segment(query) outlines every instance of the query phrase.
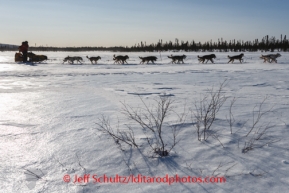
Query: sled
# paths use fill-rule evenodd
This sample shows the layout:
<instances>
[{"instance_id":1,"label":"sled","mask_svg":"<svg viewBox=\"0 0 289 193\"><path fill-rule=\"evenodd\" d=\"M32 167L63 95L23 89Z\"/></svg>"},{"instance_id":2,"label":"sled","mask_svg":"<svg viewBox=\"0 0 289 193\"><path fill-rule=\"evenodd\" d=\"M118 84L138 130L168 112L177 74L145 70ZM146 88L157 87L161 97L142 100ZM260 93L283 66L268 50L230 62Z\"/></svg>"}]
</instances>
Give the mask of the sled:
<instances>
[{"instance_id":1,"label":"sled","mask_svg":"<svg viewBox=\"0 0 289 193\"><path fill-rule=\"evenodd\" d=\"M37 55L31 52L28 52L27 55L29 59L29 62L42 62L48 59L46 55Z\"/></svg>"},{"instance_id":2,"label":"sled","mask_svg":"<svg viewBox=\"0 0 289 193\"><path fill-rule=\"evenodd\" d=\"M15 62L22 62L23 60L22 56L24 56L20 53L15 53Z\"/></svg>"}]
</instances>

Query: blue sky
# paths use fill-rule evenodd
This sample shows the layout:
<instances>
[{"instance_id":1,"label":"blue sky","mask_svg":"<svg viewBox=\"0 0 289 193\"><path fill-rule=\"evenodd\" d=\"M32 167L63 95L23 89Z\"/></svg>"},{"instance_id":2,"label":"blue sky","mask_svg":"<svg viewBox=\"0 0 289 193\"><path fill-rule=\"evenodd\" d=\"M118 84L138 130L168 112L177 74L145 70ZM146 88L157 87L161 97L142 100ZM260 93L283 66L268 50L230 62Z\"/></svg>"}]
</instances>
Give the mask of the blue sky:
<instances>
[{"instance_id":1,"label":"blue sky","mask_svg":"<svg viewBox=\"0 0 289 193\"><path fill-rule=\"evenodd\" d=\"M289 4L289 0L46 0L12 0L0 0L0 21L1 25L0 36L0 43L19 44L26 39L30 45L57 46L63 47L70 46L131 46L142 41L148 44L157 42L161 38L163 42L177 39L191 42L192 40L203 42L212 40L217 41L219 37L228 40L234 39L239 40L253 40L257 38L261 38L266 35L280 37L281 34L289 36L289 14L288 10Z\"/></svg>"}]
</instances>

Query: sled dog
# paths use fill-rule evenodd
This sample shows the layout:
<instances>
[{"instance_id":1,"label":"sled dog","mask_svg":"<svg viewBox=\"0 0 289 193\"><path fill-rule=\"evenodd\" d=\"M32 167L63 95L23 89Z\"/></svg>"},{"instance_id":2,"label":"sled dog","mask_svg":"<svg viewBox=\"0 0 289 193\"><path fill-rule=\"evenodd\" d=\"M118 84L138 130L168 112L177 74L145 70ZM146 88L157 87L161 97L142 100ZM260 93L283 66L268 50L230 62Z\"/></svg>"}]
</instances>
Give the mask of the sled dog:
<instances>
[{"instance_id":1,"label":"sled dog","mask_svg":"<svg viewBox=\"0 0 289 193\"><path fill-rule=\"evenodd\" d=\"M245 55L242 53L240 55L230 56L228 54L229 61L228 63L232 62L231 63L235 62L233 61L235 60L239 60L241 64L243 61L242 57Z\"/></svg>"},{"instance_id":2,"label":"sled dog","mask_svg":"<svg viewBox=\"0 0 289 193\"><path fill-rule=\"evenodd\" d=\"M94 61L94 64L97 64L98 60L102 59L101 58L100 56L95 57L91 57L85 56L91 61L92 65Z\"/></svg>"},{"instance_id":3,"label":"sled dog","mask_svg":"<svg viewBox=\"0 0 289 193\"><path fill-rule=\"evenodd\" d=\"M277 58L282 56L280 55L282 54L277 53L277 54L262 55L261 56L260 58L264 60L263 63L269 62L270 63L274 62L277 63Z\"/></svg>"},{"instance_id":4,"label":"sled dog","mask_svg":"<svg viewBox=\"0 0 289 193\"><path fill-rule=\"evenodd\" d=\"M76 61L80 63L81 64L83 63L80 61L83 61L82 57L77 57L79 56L71 57L69 56L64 58L63 63L67 62L71 64L74 64L74 61Z\"/></svg>"},{"instance_id":5,"label":"sled dog","mask_svg":"<svg viewBox=\"0 0 289 193\"><path fill-rule=\"evenodd\" d=\"M143 63L147 62L147 65L150 60L154 65L154 63L157 59L157 57L153 56L150 56L146 57L139 57L141 60L140 64L145 64Z\"/></svg>"},{"instance_id":6,"label":"sled dog","mask_svg":"<svg viewBox=\"0 0 289 193\"><path fill-rule=\"evenodd\" d=\"M198 56L200 55L197 56L199 61L200 62L204 63L206 59L206 64L209 60L213 63L214 63L213 58L216 58L216 55L214 54L209 54L211 55Z\"/></svg>"},{"instance_id":7,"label":"sled dog","mask_svg":"<svg viewBox=\"0 0 289 193\"><path fill-rule=\"evenodd\" d=\"M186 57L186 55L176 56L170 55L172 56L168 56L168 58L172 59L172 62L170 63L175 63L175 65L177 60L177 63L181 63L180 62L184 63L184 61L183 61Z\"/></svg>"},{"instance_id":8,"label":"sled dog","mask_svg":"<svg viewBox=\"0 0 289 193\"><path fill-rule=\"evenodd\" d=\"M122 64L127 63L128 64L126 60L129 59L128 55L123 56L121 55L117 55L119 56L112 55L114 56L113 60L115 61L114 64L117 63L118 64Z\"/></svg>"}]
</instances>

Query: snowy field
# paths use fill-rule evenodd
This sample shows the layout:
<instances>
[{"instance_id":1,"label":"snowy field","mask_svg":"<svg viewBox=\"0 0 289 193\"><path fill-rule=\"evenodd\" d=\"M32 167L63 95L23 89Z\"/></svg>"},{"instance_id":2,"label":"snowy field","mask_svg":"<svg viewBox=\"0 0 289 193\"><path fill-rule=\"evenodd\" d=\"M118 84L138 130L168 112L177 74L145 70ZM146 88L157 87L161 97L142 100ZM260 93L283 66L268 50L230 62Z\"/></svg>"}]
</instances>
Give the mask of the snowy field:
<instances>
[{"instance_id":1,"label":"snowy field","mask_svg":"<svg viewBox=\"0 0 289 193\"><path fill-rule=\"evenodd\" d=\"M135 193L158 192L211 192L288 192L289 182L289 53L282 53L277 64L264 63L260 58L261 53L244 53L244 63L227 64L227 55L235 55L240 53L215 53L217 57L214 64L198 64L197 56L211 53L175 53L171 52L159 53L67 52L36 52L36 54L47 54L49 61L33 65L14 63L14 52L1 52L0 57L0 162L0 192L10 193L19 192L128 192ZM144 107L142 101L150 107L155 106L155 100L159 100L159 96L166 96L173 101L174 112L164 121L163 136L168 148L173 142L169 125L173 125L179 115L185 112L187 118L179 126L179 143L175 146L167 157L157 157L148 144L146 138L152 137L150 132L146 131L123 114L124 105L139 108ZM226 79L226 84L220 95L229 97L218 113L209 133L211 135L206 141L197 139L195 112L195 104L206 96L209 89L217 90ZM148 177L180 176L185 177L190 176L203 178L217 176L226 178L226 183L156 183L93 183L93 174L112 176L121 176L140 175ZM132 128L138 148L122 145L122 150L111 136L98 130L102 115L109 118L112 129L122 131L128 131L128 127ZM82 56L84 60L83 65L62 64L63 57L69 56ZM171 64L167 56L172 54L177 55L186 54L185 64ZM150 56L158 56L158 61L154 64L139 65L139 56ZM126 65L113 64L113 54L127 55L130 57ZM252 149L245 153L243 147L263 131L264 135L253 142ZM98 65L92 65L86 56L102 56ZM89 179L73 183L75 175L83 177L90 173ZM233 117L231 127L229 123L231 101L236 97L236 101L231 108ZM65 174L71 177L70 182L64 182ZM259 121L257 113L262 114Z\"/></svg>"}]
</instances>

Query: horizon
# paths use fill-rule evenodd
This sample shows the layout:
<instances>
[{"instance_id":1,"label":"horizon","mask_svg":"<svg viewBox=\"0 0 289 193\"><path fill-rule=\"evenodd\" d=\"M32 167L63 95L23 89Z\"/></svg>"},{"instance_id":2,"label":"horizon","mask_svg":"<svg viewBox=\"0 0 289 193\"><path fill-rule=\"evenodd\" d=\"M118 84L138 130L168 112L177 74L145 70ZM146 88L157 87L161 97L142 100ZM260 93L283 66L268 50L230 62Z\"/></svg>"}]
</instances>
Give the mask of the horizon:
<instances>
[{"instance_id":1,"label":"horizon","mask_svg":"<svg viewBox=\"0 0 289 193\"><path fill-rule=\"evenodd\" d=\"M185 0L176 1L172 0L162 1L155 1L149 0L145 2L138 0L125 0L121 1L109 0L104 2L99 0L87 0L81 1L71 0L55 1L57 0L46 1L30 0L27 2L16 0L1 3L0 10L0 20L5 29L0 31L1 42L5 44L20 45L22 41L28 40L30 46L59 47L130 47L141 42L146 42L147 45L158 42L161 38L163 42L175 41L176 37L179 41L192 41L204 43L210 41L217 42L221 37L225 41L235 40L251 41L262 38L266 36L279 38L281 34L285 35L289 30L289 26L284 18L288 17L287 9L289 2L284 0L272 1L274 0L257 0L253 1L245 0L241 2L226 0L215 1Z\"/></svg>"},{"instance_id":2,"label":"horizon","mask_svg":"<svg viewBox=\"0 0 289 193\"><path fill-rule=\"evenodd\" d=\"M48 48L87 48L85 47L91 48L95 47L96 48L115 48L119 47L121 48L125 48L127 47L125 46L55 46L35 45L31 45L28 47L33 47L37 48L41 47ZM258 41L264 39L262 38L266 38L267 35L260 38L256 38L253 40L232 39L228 40L221 38L219 38L217 39L221 41L219 42L226 42L228 43L235 40L237 44L237 42L245 42L243 43L255 41L257 39ZM203 44L211 41L213 42L211 43L217 43L217 41L212 41L213 40L202 42L193 40L191 41L184 40L178 40L178 41L181 46L182 41L185 43L188 42L190 45L193 41L197 44L199 43ZM269 42L271 38L276 38L274 39L278 41L282 39L283 40L287 39L287 34L280 34L280 37L273 36L269 36L268 34ZM0 41L0 45L3 46L3 45L10 46L14 46L18 47L18 45L6 43L1 43ZM130 48L142 42L138 42L133 45L126 46L129 48ZM160 40L156 42L151 42L150 44L146 44L146 46L149 46L151 44L155 44L159 42ZM162 42L163 44L166 43L172 42L174 45L175 41L169 40L170 41ZM143 40L142 43L144 43ZM176 39L178 39L177 37Z\"/></svg>"}]
</instances>

